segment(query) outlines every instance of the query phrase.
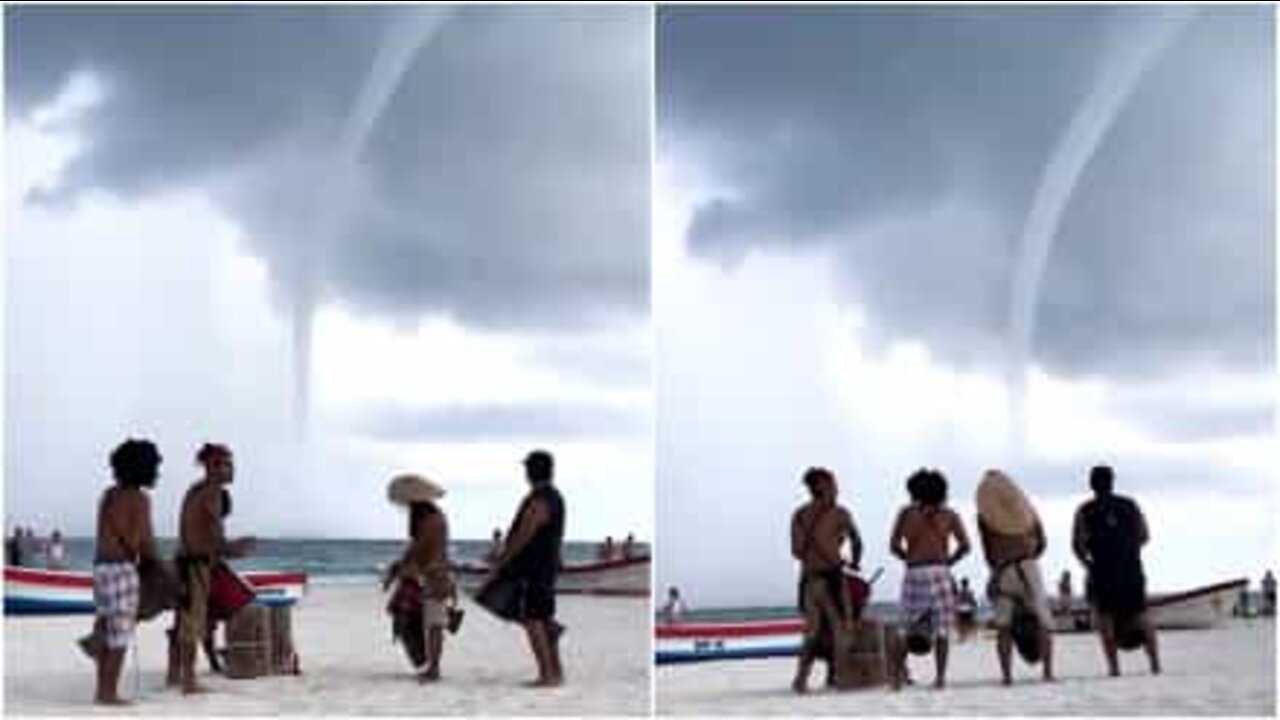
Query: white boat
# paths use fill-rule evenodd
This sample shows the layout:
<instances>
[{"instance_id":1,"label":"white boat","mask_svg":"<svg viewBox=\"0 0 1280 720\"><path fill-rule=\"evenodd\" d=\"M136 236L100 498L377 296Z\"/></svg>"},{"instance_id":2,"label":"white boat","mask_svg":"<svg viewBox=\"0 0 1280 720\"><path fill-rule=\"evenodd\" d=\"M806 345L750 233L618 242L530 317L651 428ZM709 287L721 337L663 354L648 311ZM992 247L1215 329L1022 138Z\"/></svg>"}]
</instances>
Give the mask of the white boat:
<instances>
[{"instance_id":1,"label":"white boat","mask_svg":"<svg viewBox=\"0 0 1280 720\"><path fill-rule=\"evenodd\" d=\"M1153 595L1148 601L1149 617L1155 628L1163 630L1186 629L1205 629L1214 627L1229 619L1242 590L1247 587L1248 579L1238 579L1195 588L1182 592ZM1069 607L1057 602L1054 608L1055 632L1075 632L1092 630L1092 613L1085 600L1073 597Z\"/></svg>"},{"instance_id":2,"label":"white boat","mask_svg":"<svg viewBox=\"0 0 1280 720\"><path fill-rule=\"evenodd\" d=\"M619 595L628 596L649 596L651 559L647 556L623 559L566 565L561 568L556 584L556 592L564 594ZM489 572L489 565L482 563L454 563L452 567L459 586L465 590L476 590Z\"/></svg>"},{"instance_id":3,"label":"white boat","mask_svg":"<svg viewBox=\"0 0 1280 720\"><path fill-rule=\"evenodd\" d=\"M88 572L60 571L15 567L4 567L4 615L37 615L90 614L94 612L92 575ZM307 582L307 574L299 572L251 572L239 574L255 591L254 603L271 606L292 606L304 595Z\"/></svg>"}]
</instances>

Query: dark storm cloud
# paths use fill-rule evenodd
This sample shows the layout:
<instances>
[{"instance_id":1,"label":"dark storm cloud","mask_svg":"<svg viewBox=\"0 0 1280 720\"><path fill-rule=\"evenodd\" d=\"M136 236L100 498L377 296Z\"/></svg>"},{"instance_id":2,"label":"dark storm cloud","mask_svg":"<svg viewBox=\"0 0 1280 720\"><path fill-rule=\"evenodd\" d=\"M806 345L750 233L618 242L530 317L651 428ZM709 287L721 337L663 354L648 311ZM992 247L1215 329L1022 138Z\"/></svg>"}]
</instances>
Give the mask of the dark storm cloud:
<instances>
[{"instance_id":1,"label":"dark storm cloud","mask_svg":"<svg viewBox=\"0 0 1280 720\"><path fill-rule=\"evenodd\" d=\"M943 363L996 369L1002 360L1015 250L1045 165L1074 112L1125 43L1138 42L1138 29L1170 12L1161 8L863 9L662 9L659 15L659 150L676 165L690 165L730 189L695 212L687 239L693 254L732 265L751 250L776 245L825 249L835 258L849 299L868 308L869 332L880 339L922 339ZM1133 376L1208 364L1256 371L1274 367L1274 69L1271 12L1265 8L1204 9L1149 67L1087 167L1066 212L1047 267L1033 351L1034 360L1059 374Z\"/></svg>"},{"instance_id":2,"label":"dark storm cloud","mask_svg":"<svg viewBox=\"0 0 1280 720\"><path fill-rule=\"evenodd\" d=\"M440 311L470 323L501 327L579 325L622 313L645 316L648 301L649 121L652 49L648 9L465 7L452 11L432 39L418 52L353 168L335 172L331 154L389 26L430 9L329 7L113 9L27 7L6 12L8 113L17 118L54 97L77 69L95 73L107 86L105 100L76 123L87 147L66 170L49 203L93 187L132 197L175 186L207 187L246 231L250 251L268 261L277 298L311 274L321 300L337 298L361 311L406 315ZM347 221L332 207L348 206Z\"/></svg>"},{"instance_id":3,"label":"dark storm cloud","mask_svg":"<svg viewBox=\"0 0 1280 720\"><path fill-rule=\"evenodd\" d=\"M524 404L474 405L437 408L375 407L356 414L347 421L352 430L367 437L386 441L447 442L487 442L534 438L547 438L559 441L636 437L648 431L649 417L647 413L600 404L548 403L528 403Z\"/></svg>"}]
</instances>

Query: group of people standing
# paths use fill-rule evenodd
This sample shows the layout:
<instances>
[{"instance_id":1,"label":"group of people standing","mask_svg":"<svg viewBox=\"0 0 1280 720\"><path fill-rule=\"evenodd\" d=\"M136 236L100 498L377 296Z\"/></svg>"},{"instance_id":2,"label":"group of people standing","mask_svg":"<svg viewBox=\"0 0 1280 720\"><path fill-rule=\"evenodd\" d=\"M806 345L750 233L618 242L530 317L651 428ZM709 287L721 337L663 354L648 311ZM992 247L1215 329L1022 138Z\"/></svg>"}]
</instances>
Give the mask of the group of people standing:
<instances>
[{"instance_id":1,"label":"group of people standing","mask_svg":"<svg viewBox=\"0 0 1280 720\"><path fill-rule=\"evenodd\" d=\"M537 666L537 676L530 684L536 686L557 686L565 680L558 643L565 627L556 620L555 585L561 562L565 517L565 501L553 483L555 458L548 451L534 450L524 460L524 469L530 488L516 512L504 539L498 530L488 558L488 574L477 592L477 602L504 619L519 623L525 631ZM438 681L446 629L457 633L463 615L457 603L457 585L449 567L447 518L438 501L446 494L442 487L418 475L402 475L392 480L389 498L408 507L409 540L400 558L391 565L384 579L384 589L396 584L388 609L392 616L394 634L402 644L421 683Z\"/></svg>"},{"instance_id":2,"label":"group of people standing","mask_svg":"<svg viewBox=\"0 0 1280 720\"><path fill-rule=\"evenodd\" d=\"M905 481L910 502L898 512L890 537L890 552L906 565L899 600L901 614L888 645L890 680L895 689L907 680L905 659L908 653L935 655L935 688L945 687L949 641L954 631L958 597L950 569L970 552L971 544L962 517L947 505L948 481L939 470L919 469ZM977 526L984 558L990 571L986 595L993 605L997 656L1003 683L1012 684L1011 659L1015 644L1025 659L1041 663L1045 681L1053 681L1052 616L1038 560L1048 546L1043 524L1026 494L1002 470L986 470L977 488ZM1109 466L1096 466L1089 473L1093 498L1079 506L1073 521L1072 550L1087 572L1086 595L1092 608L1110 674L1119 676L1118 647L1145 647L1153 674L1161 672L1156 636L1146 614L1146 584L1140 552L1150 537L1145 519L1135 501L1114 493L1114 473ZM819 657L831 661L847 651L860 614L847 587L846 568L858 569L863 551L862 539L849 511L838 504L836 476L825 468L809 468L802 477L812 499L794 512L791 525L791 554L800 564L799 605L805 620L803 643L792 688L805 693L812 666Z\"/></svg>"},{"instance_id":3,"label":"group of people standing","mask_svg":"<svg viewBox=\"0 0 1280 720\"><path fill-rule=\"evenodd\" d=\"M248 555L257 543L253 537L228 539L224 524L231 507L228 487L235 478L233 454L225 445L205 443L195 455L205 474L188 488L180 507L178 546L172 565L158 556L149 491L156 487L162 458L154 442L129 438L109 455L114 482L99 499L93 572L94 632L80 644L97 664L95 703L107 705L127 704L117 692L125 655L134 638L137 621L158 615L157 608L175 607L175 626L171 631L167 683L188 694L203 692L194 668L199 645L211 646L210 607L211 580L225 560ZM523 463L531 489L519 506L501 549L495 554L476 600L504 618L521 624L526 631L538 668L537 686L555 686L565 680L558 644L565 627L556 621L555 582L559 570L565 518L564 500L552 483L555 461L550 453L540 450L530 453ZM395 581L398 590L388 608L395 617L398 597L416 613L413 624L394 623L397 636L407 647L420 681L438 680L446 627L456 630L462 615L457 606L457 589L448 563L448 520L439 505L444 489L418 476L402 476L392 482L391 497L409 507L408 544L385 578L385 587Z\"/></svg>"},{"instance_id":4,"label":"group of people standing","mask_svg":"<svg viewBox=\"0 0 1280 720\"><path fill-rule=\"evenodd\" d=\"M5 564L10 567L43 567L50 570L66 570L69 564L68 552L61 533L58 529L54 529L47 539L40 539L31 527L15 527L5 545ZM44 555L44 563L39 562L40 555Z\"/></svg>"},{"instance_id":5,"label":"group of people standing","mask_svg":"<svg viewBox=\"0 0 1280 720\"><path fill-rule=\"evenodd\" d=\"M226 445L207 443L196 453L196 461L204 470L204 475L189 487L179 509L179 537L171 572L157 553L149 492L157 482L162 458L155 444L145 439L128 439L114 450L109 458L115 482L103 492L99 500L93 575L93 590L96 619L93 637L82 645L97 663L96 703L111 705L125 704L118 694L118 683L127 650L132 641L140 614L144 587L163 593L166 587L172 590L172 603L175 607L175 626L172 632L167 682L188 694L203 692L194 672L197 648L207 638L210 577L216 563L249 553L256 542L251 536L232 540L225 536L224 519L230 511L230 497L225 488L234 481L234 456Z\"/></svg>"}]
</instances>

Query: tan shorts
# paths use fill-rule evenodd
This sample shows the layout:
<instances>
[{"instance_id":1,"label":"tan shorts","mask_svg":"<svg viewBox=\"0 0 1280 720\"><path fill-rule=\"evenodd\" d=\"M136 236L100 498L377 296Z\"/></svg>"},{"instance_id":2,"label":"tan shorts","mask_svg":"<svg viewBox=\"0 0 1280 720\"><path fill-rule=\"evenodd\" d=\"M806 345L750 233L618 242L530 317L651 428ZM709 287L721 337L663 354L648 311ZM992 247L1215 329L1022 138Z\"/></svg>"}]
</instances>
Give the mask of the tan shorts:
<instances>
[{"instance_id":1,"label":"tan shorts","mask_svg":"<svg viewBox=\"0 0 1280 720\"><path fill-rule=\"evenodd\" d=\"M186 605L179 609L179 623L181 630L181 641L188 648L197 647L203 642L206 632L210 586L211 565L207 562L191 562L184 564L182 572L188 599Z\"/></svg>"},{"instance_id":2,"label":"tan shorts","mask_svg":"<svg viewBox=\"0 0 1280 720\"><path fill-rule=\"evenodd\" d=\"M1007 628L1011 627L1015 604L1019 600L1037 616L1043 626L1049 628L1053 627L1052 616L1041 573L1037 561L1033 559L1027 559L1007 565L995 580L996 595L993 599L995 625L1000 628Z\"/></svg>"},{"instance_id":3,"label":"tan shorts","mask_svg":"<svg viewBox=\"0 0 1280 720\"><path fill-rule=\"evenodd\" d=\"M429 598L423 598L423 615L424 627L428 628L435 627L446 627L448 624L448 606L444 600Z\"/></svg>"},{"instance_id":4,"label":"tan shorts","mask_svg":"<svg viewBox=\"0 0 1280 720\"><path fill-rule=\"evenodd\" d=\"M839 598L833 597L829 584L823 577L815 575L806 575L803 580L804 600L803 610L804 616L804 638L805 646L810 648L821 642L824 628L834 643L843 640L841 630L843 625Z\"/></svg>"}]
</instances>

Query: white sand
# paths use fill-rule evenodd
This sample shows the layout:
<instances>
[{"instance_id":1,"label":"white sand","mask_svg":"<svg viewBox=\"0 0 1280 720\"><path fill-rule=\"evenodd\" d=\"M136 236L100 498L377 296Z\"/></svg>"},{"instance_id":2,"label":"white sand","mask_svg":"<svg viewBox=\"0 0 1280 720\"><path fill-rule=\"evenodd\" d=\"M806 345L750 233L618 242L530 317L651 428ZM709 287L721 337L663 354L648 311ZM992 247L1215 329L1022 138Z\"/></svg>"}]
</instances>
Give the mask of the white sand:
<instances>
[{"instance_id":1,"label":"white sand","mask_svg":"<svg viewBox=\"0 0 1280 720\"><path fill-rule=\"evenodd\" d=\"M412 676L401 648L392 643L382 594L374 587L362 586L315 586L294 612L293 632L303 671L302 676L233 680L207 674L202 680L215 692L190 698L164 688L166 617L141 626L138 643L141 674L141 695L128 712L177 716L191 715L354 714L580 715L587 714L646 715L650 713L650 607L647 599L560 597L559 617L569 628L561 644L568 683L559 689L530 689L520 685L535 675L535 665L520 627L500 622L468 601L462 632L446 639L442 682L422 687ZM5 617L5 714L108 714L92 705L94 666L72 643L91 627L91 617ZM134 660L131 654L122 677L121 694L134 697ZM208 670L202 655L200 669Z\"/></svg>"},{"instance_id":2,"label":"white sand","mask_svg":"<svg viewBox=\"0 0 1280 720\"><path fill-rule=\"evenodd\" d=\"M1105 678L1105 663L1095 635L1055 635L1056 683L1046 684L1039 681L1039 669L1015 659L1015 684L1010 689L1000 686L993 641L981 637L952 647L947 689L938 692L929 687L933 679L933 658L911 660L910 673L917 684L895 694L880 688L843 692L816 690L805 696L795 696L789 689L796 662L790 658L659 666L656 678L658 714L675 714L914 715L946 714L967 715L1156 715L1276 715L1276 629L1273 621L1235 621L1218 630L1169 632L1160 635L1163 675L1151 676L1143 653L1121 653L1122 678ZM818 664L811 677L811 687L821 687L824 666Z\"/></svg>"}]
</instances>

